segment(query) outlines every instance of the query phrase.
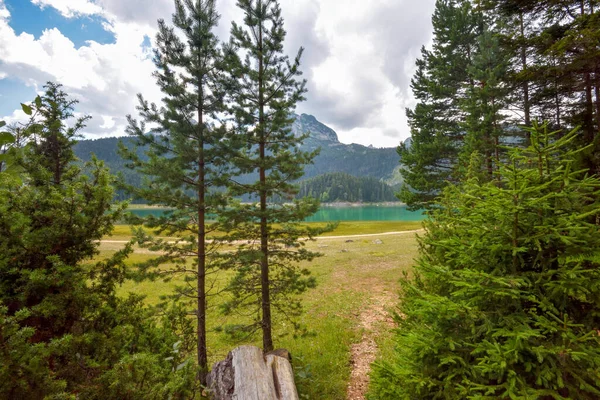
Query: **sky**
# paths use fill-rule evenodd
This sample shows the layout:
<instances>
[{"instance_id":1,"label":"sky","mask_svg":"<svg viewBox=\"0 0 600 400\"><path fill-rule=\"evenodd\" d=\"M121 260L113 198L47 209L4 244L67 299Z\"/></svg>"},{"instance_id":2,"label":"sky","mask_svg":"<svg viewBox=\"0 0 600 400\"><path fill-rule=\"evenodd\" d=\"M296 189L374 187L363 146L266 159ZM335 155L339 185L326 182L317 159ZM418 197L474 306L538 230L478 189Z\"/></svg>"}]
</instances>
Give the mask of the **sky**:
<instances>
[{"instance_id":1,"label":"sky","mask_svg":"<svg viewBox=\"0 0 600 400\"><path fill-rule=\"evenodd\" d=\"M125 135L126 114L136 115L137 94L141 92L148 101L160 102L161 96L153 77L152 47L159 17L169 22L174 9L173 0L0 0L0 119L10 123L25 120L19 104L31 101L47 81L62 83L67 94L79 101L76 112L93 116L84 132L84 137L93 138ZM435 0L280 0L287 33L284 52L292 58L302 45L305 49L301 68L308 83L307 101L298 104L296 112L310 114L336 131L341 142L393 148L410 136L404 109L414 107L415 102L410 89L410 82L421 47L429 45L432 37L431 17ZM228 40L232 20L242 22L242 13L237 9L235 0L217 0L217 8L222 18L216 31L221 40Z\"/></svg>"}]
</instances>

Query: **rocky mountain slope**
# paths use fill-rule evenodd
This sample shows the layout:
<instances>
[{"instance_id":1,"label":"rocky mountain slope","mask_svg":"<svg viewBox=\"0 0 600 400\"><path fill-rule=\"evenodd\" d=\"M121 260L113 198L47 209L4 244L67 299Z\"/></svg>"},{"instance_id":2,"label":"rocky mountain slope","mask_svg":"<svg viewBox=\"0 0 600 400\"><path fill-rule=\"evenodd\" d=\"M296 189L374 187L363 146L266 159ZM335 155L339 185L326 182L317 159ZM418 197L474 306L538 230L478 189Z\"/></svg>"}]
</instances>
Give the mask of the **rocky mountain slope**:
<instances>
[{"instance_id":1,"label":"rocky mountain slope","mask_svg":"<svg viewBox=\"0 0 600 400\"><path fill-rule=\"evenodd\" d=\"M399 157L395 148L376 148L355 144L344 144L339 141L336 132L319 121L312 115L302 114L297 116L291 128L296 135L309 134L302 147L307 150L321 149L320 153L315 159L313 164L305 167L305 179L332 172L341 172L360 177L373 177L391 184L397 184L399 180L398 168L399 164ZM92 153L105 162L113 173L124 172L129 178L136 180L130 171L125 170L123 161L116 152L119 139L127 142L128 138L105 138L93 140L83 140L77 143L75 150L76 156L85 161L90 159Z\"/></svg>"}]
</instances>

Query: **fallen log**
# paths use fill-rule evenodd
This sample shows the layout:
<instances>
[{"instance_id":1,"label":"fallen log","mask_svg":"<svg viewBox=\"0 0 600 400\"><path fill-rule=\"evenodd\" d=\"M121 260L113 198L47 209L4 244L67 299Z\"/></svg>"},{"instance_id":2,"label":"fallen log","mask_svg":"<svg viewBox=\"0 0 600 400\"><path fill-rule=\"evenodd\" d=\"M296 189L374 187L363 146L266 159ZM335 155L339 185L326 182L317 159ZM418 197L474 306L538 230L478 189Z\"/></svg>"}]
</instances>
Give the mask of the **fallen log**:
<instances>
[{"instance_id":1,"label":"fallen log","mask_svg":"<svg viewBox=\"0 0 600 400\"><path fill-rule=\"evenodd\" d=\"M293 372L287 351L279 350L264 355L260 348L253 346L241 346L229 352L225 360L216 363L207 378L209 395L212 400L299 400L295 385Z\"/></svg>"}]
</instances>

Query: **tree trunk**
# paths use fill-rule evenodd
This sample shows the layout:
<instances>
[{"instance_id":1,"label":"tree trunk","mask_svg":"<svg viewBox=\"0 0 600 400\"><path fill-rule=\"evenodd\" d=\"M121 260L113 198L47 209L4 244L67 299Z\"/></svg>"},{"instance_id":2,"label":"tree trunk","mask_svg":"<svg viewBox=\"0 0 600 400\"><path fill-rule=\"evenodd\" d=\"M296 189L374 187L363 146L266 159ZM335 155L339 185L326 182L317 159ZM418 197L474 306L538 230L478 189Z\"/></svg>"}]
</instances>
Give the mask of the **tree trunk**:
<instances>
[{"instance_id":1,"label":"tree trunk","mask_svg":"<svg viewBox=\"0 0 600 400\"><path fill-rule=\"evenodd\" d=\"M523 80L523 93L524 115L524 122L527 127L531 126L530 96L529 89L529 77L525 77ZM524 73L527 69L527 58L525 40L525 33L523 13L520 13L519 17L520 19L520 31L522 43L521 48L521 57L522 69ZM530 143L530 132L526 132L527 145L531 144Z\"/></svg>"},{"instance_id":2,"label":"tree trunk","mask_svg":"<svg viewBox=\"0 0 600 400\"><path fill-rule=\"evenodd\" d=\"M594 128L593 107L592 88L591 75L588 71L585 75L585 98L586 103L584 119L584 139L586 144L589 144L593 142L595 135Z\"/></svg>"},{"instance_id":3,"label":"tree trunk","mask_svg":"<svg viewBox=\"0 0 600 400\"><path fill-rule=\"evenodd\" d=\"M600 65L596 65L595 76L595 83L594 88L595 92L596 112L596 124L595 131L597 135L600 130Z\"/></svg>"},{"instance_id":4,"label":"tree trunk","mask_svg":"<svg viewBox=\"0 0 600 400\"><path fill-rule=\"evenodd\" d=\"M286 351L281 349L265 356L259 347L249 346L240 346L229 353L226 359L215 364L211 372L208 376L208 383L209 397L214 400L299 400L295 385L293 370Z\"/></svg>"},{"instance_id":5,"label":"tree trunk","mask_svg":"<svg viewBox=\"0 0 600 400\"><path fill-rule=\"evenodd\" d=\"M261 250L261 298L262 318L261 325L263 336L263 348L265 352L273 350L271 310L270 299L270 288L268 254L268 237L267 204L266 169L264 162L266 155L265 148L267 139L265 129L265 116L264 109L265 105L264 92L264 73L263 34L263 28L262 23L258 28L259 66L259 72L258 76L259 82L259 115L258 134L259 138L260 158L259 176L260 182L260 204L261 216L260 220ZM262 7L260 0L257 7Z\"/></svg>"},{"instance_id":6,"label":"tree trunk","mask_svg":"<svg viewBox=\"0 0 600 400\"><path fill-rule=\"evenodd\" d=\"M205 165L204 142L203 109L202 105L203 97L203 88L199 83L198 117L199 136L198 173L198 236L197 297L197 356L200 373L199 377L202 384L206 385L206 378L208 371L206 328L206 240L205 217L206 212L205 195Z\"/></svg>"}]
</instances>

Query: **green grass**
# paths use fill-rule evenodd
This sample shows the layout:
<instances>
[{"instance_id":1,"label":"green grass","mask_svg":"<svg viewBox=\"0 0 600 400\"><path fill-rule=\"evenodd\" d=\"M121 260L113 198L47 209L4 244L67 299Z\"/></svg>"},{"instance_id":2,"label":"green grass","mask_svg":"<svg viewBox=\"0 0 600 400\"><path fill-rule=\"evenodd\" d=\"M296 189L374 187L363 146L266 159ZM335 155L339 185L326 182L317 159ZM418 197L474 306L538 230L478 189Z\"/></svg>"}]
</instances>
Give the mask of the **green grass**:
<instances>
[{"instance_id":1,"label":"green grass","mask_svg":"<svg viewBox=\"0 0 600 400\"><path fill-rule=\"evenodd\" d=\"M348 221L346 222L340 222L335 230L323 234L323 236L335 236L365 234L375 234L389 232L395 232L421 229L421 222L415 221ZM108 240L127 240L131 235L131 227L128 225L115 225L112 235L104 237ZM307 225L317 227L325 226L325 223L316 222L312 223L306 223ZM152 233L150 229L145 228L145 232Z\"/></svg>"},{"instance_id":2,"label":"green grass","mask_svg":"<svg viewBox=\"0 0 600 400\"><path fill-rule=\"evenodd\" d=\"M387 292L395 296L398 280L402 275L402 271L409 270L417 251L415 235L409 234L358 238L323 238L306 244L308 248L320 251L323 256L306 265L317 279L318 286L303 295L303 303L306 311L302 318L303 324L309 327L312 334L306 337L282 335L291 329L283 320L274 321L275 346L285 348L291 352L296 373L296 381L301 398L312 399L342 400L346 398L346 392L351 369L350 350L352 344L361 340L362 332L358 325L361 312L369 305L374 293ZM208 341L211 364L224 358L229 350L240 344L213 329L224 322L236 323L235 317L225 317L220 314L216 306L218 299L212 298L209 302L209 332ZM366 234L419 229L420 223L394 222L343 222L330 236ZM157 304L161 296L170 294L175 286L183 283L181 277L169 282L126 282L120 289L123 294L130 292L146 295L147 304ZM373 332L377 341L385 347L390 346L391 331L382 325ZM128 260L130 266L153 256L138 249ZM107 256L122 245L104 242L101 246L102 256ZM124 239L128 233L128 227L118 226L115 233ZM228 277L222 274L217 280L216 286L223 286ZM261 340L258 336L244 344L261 345ZM383 244L374 244L375 239L381 240Z\"/></svg>"}]
</instances>

